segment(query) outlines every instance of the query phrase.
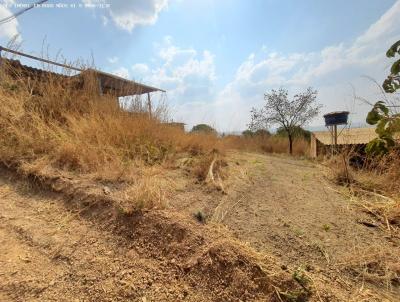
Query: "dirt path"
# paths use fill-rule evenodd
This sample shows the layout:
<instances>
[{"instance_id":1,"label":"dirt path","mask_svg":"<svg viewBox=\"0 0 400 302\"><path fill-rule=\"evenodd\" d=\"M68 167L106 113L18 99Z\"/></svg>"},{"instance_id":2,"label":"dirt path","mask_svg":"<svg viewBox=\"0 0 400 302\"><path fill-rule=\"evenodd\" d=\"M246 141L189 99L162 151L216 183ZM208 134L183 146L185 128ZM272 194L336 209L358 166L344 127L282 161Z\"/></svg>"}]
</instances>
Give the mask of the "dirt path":
<instances>
[{"instance_id":1,"label":"dirt path","mask_svg":"<svg viewBox=\"0 0 400 302\"><path fill-rule=\"evenodd\" d=\"M249 242L259 250L269 250L293 263L309 262L314 260L337 261L343 253L361 245L370 245L371 241L376 242L382 242L382 234L378 228L367 227L360 222L370 222L371 218L351 205L347 199L335 191L334 186L324 179L319 168L314 164L305 160L299 160L278 156L265 156L252 154L250 159L247 155L236 154L235 160L239 162L245 160L254 166L250 171L250 184L233 187L235 198L225 197L213 213L212 220L227 225L243 240Z\"/></svg>"},{"instance_id":2,"label":"dirt path","mask_svg":"<svg viewBox=\"0 0 400 302\"><path fill-rule=\"evenodd\" d=\"M236 301L239 296L245 301L264 301L243 289L250 288L257 294L260 280L271 277L277 279L275 285L288 284L285 280L291 280L293 272L300 267L318 280L315 284L325 284L344 298L319 298L318 293L312 297L316 301L398 301L399 294L400 256L399 238L389 235L379 227L368 227L359 222L372 221L370 217L352 205L327 181L322 177L320 168L309 161L292 159L286 157L239 153L228 156L229 177L225 182L227 195L206 187L178 177L181 182L170 205L192 217L178 224L184 215L168 210L164 216L145 215L137 221L129 220L130 225L120 225L121 233L83 217L78 208L68 207L60 195L36 190L25 182L19 182L0 174L0 301ZM273 271L259 278L259 268L238 254L228 252L233 249L220 243L213 245L212 240L220 240L220 234L207 243L213 230L223 224L238 238L263 254L276 256L267 264ZM203 225L196 222L192 214L199 210L206 214L208 223ZM168 223L164 221L168 214L176 218ZM282 280L277 277L281 273L285 275ZM99 217L106 219L104 212Z\"/></svg>"},{"instance_id":3,"label":"dirt path","mask_svg":"<svg viewBox=\"0 0 400 302\"><path fill-rule=\"evenodd\" d=\"M205 194L202 198L190 198L198 203L183 204L180 197L178 208L192 213L199 209L205 212L209 221L225 225L242 241L248 243L261 253L272 254L278 257L290 268L300 267L319 272L333 281L343 278L343 285L351 292L364 287L364 280L384 295L388 294L387 301L399 301L393 297L400 295L399 280L400 270L395 268L394 277L381 272L391 265L400 267L400 241L398 237L392 237L380 227L367 227L364 223L378 224L371 217L353 205L348 199L338 192L339 188L324 178L320 167L307 160L295 159L284 156L265 155L249 153L231 153L228 158L230 177L227 181L227 195ZM391 255L387 263L384 255ZM369 279L365 278L364 272L368 272Z\"/></svg>"},{"instance_id":4,"label":"dirt path","mask_svg":"<svg viewBox=\"0 0 400 302\"><path fill-rule=\"evenodd\" d=\"M138 254L134 246L130 246L127 241L81 218L79 214L67 210L57 195L40 192L32 193L35 189L0 177L0 301L171 301L201 301L206 301L210 296L192 287L179 276L179 272L168 262Z\"/></svg>"},{"instance_id":5,"label":"dirt path","mask_svg":"<svg viewBox=\"0 0 400 302\"><path fill-rule=\"evenodd\" d=\"M220 302L239 301L280 301L279 295L291 291L305 295L309 295L287 271L281 269L274 259L264 259L236 240L210 227L169 209L130 212L126 212L119 206L121 201L109 195L86 194L86 189L82 192L79 187L69 186L69 181L58 176L41 180L40 184L48 189L48 181L58 187L70 188L62 193L50 193L46 190L39 190L29 182L16 180L12 174L0 169L0 301L189 301L216 301Z\"/></svg>"}]
</instances>

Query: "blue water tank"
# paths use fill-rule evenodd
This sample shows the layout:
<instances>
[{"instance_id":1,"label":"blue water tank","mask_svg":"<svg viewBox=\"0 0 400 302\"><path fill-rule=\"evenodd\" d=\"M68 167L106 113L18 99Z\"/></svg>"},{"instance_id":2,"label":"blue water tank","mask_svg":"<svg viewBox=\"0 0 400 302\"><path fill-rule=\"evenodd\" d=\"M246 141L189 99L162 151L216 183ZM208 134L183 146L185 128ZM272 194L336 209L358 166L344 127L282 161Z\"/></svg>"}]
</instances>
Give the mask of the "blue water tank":
<instances>
[{"instance_id":1,"label":"blue water tank","mask_svg":"<svg viewBox=\"0 0 400 302\"><path fill-rule=\"evenodd\" d=\"M323 116L325 120L325 125L328 126L339 125L343 124L347 124L349 112L347 111L342 111L338 112L334 112L328 113Z\"/></svg>"}]
</instances>

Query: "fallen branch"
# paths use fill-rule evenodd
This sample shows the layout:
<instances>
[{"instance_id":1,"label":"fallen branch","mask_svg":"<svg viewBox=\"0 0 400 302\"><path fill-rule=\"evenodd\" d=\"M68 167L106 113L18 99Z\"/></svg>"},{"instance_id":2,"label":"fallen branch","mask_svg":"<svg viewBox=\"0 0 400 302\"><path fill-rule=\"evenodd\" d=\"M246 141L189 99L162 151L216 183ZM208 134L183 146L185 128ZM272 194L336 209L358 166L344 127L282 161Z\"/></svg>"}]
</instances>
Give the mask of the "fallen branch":
<instances>
[{"instance_id":1,"label":"fallen branch","mask_svg":"<svg viewBox=\"0 0 400 302\"><path fill-rule=\"evenodd\" d=\"M217 159L217 155L216 154L210 165L207 175L206 179L206 183L208 183L210 182L216 187L224 193L226 193L225 192L221 177L219 176L218 172L216 172L217 180L217 182L213 172L215 163L216 163Z\"/></svg>"}]
</instances>

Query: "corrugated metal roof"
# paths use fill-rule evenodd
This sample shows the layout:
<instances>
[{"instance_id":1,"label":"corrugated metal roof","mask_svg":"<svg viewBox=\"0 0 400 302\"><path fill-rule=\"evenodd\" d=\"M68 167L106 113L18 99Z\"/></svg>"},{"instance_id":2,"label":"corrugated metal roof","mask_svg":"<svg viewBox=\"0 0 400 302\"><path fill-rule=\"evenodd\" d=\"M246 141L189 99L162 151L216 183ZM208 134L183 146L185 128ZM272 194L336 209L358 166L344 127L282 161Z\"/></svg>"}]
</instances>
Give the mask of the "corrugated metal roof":
<instances>
[{"instance_id":1,"label":"corrugated metal roof","mask_svg":"<svg viewBox=\"0 0 400 302\"><path fill-rule=\"evenodd\" d=\"M338 136L337 143L341 145L352 144L366 144L372 140L377 137L377 135L374 128L346 128L342 130L338 130ZM332 145L332 137L330 131L318 131L313 133L316 139L325 145Z\"/></svg>"},{"instance_id":2,"label":"corrugated metal roof","mask_svg":"<svg viewBox=\"0 0 400 302\"><path fill-rule=\"evenodd\" d=\"M164 90L157 88L153 87L120 77L116 75L97 70L91 69L87 69L89 70L83 72L93 72L98 77L102 84L103 90L112 92L115 95L119 97L133 95L137 95L154 92L158 91L165 92Z\"/></svg>"},{"instance_id":3,"label":"corrugated metal roof","mask_svg":"<svg viewBox=\"0 0 400 302\"><path fill-rule=\"evenodd\" d=\"M99 79L104 93L112 93L112 94L119 97L133 95L139 95L158 91L165 92L164 90L146 85L111 74L99 70L91 69L84 70L80 73L73 76L69 76L24 65L18 60L1 58L2 61L7 63L9 68L9 72L13 72L15 76L36 77L44 78L51 75L51 76L59 78L74 78L81 79L85 73L92 73Z\"/></svg>"}]
</instances>

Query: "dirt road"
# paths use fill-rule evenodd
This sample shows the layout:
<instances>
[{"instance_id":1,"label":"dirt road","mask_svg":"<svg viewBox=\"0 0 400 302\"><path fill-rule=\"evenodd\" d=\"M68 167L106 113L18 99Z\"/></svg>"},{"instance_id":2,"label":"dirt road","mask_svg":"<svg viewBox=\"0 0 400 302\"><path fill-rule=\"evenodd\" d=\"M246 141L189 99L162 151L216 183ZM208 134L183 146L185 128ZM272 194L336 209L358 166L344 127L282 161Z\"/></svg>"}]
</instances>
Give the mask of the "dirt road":
<instances>
[{"instance_id":1,"label":"dirt road","mask_svg":"<svg viewBox=\"0 0 400 302\"><path fill-rule=\"evenodd\" d=\"M118 205L118 201L107 195L87 195L71 187L72 195L56 193L38 189L29 182L16 180L13 175L0 169L0 301L189 301L279 301L279 291L285 292L291 290L302 292L298 283L274 261L265 261L250 249L210 227L169 209L129 212L124 212ZM56 177L58 189L62 178Z\"/></svg>"},{"instance_id":2,"label":"dirt road","mask_svg":"<svg viewBox=\"0 0 400 302\"><path fill-rule=\"evenodd\" d=\"M168 225L156 220L144 220L129 226L129 238L82 217L79 210L68 208L60 195L39 191L25 182L16 180L0 173L0 301L236 301L240 294L245 302L257 300L243 288L242 276L250 276L251 288L257 293L259 286L251 282L261 279L251 277L256 266L251 264L244 266L242 258L227 253L228 249L219 254L218 249L208 246L206 234L192 216L199 209L206 214L208 222L204 228L225 226L239 239L265 255L274 255L280 262L278 268L291 278L292 272L299 268L309 272L313 278L320 278L315 284L325 284L344 297L340 301L399 301L400 242L398 237L389 234L379 226L369 227L362 222L375 223L372 218L353 205L328 181L322 176L320 167L309 161L277 156L241 153L234 153L228 157L229 177L224 181L227 195L188 180L182 181L169 205L190 217L190 223L183 227L174 222ZM197 271L192 274L182 268L188 263ZM317 289L316 301L339 301L327 298L320 300Z\"/></svg>"},{"instance_id":3,"label":"dirt road","mask_svg":"<svg viewBox=\"0 0 400 302\"><path fill-rule=\"evenodd\" d=\"M400 296L400 289L398 285L400 274L400 241L398 236L391 236L369 215L356 206L340 192L341 188L326 179L320 166L310 161L283 156L236 152L229 155L230 178L226 182L227 195L217 197L214 193L190 198L191 203L184 204L185 197L176 202L176 208L190 212L200 210L207 214L209 221L226 226L241 240L248 243L261 253L272 254L282 259L285 264L293 268L300 267L319 272L333 280L343 279L342 285L352 291L357 292L364 287L365 280L384 295L388 294L387 301L396 301L395 296ZM394 273L385 275L384 271L391 269L387 267L394 267Z\"/></svg>"},{"instance_id":4,"label":"dirt road","mask_svg":"<svg viewBox=\"0 0 400 302\"><path fill-rule=\"evenodd\" d=\"M231 189L234 198L225 197L213 213L212 220L227 225L243 240L250 243L259 250L267 250L285 258L292 263L302 264L320 260L337 262L343 254L355 248L365 248L373 242L385 242L379 228L365 226L362 222L373 222L372 218L358 209L352 206L348 199L337 192L337 188L324 178L320 168L313 163L306 160L298 160L280 156L265 156L252 154L251 158L242 154L236 154L235 161L248 163L253 166L249 171L250 184L242 185L237 185Z\"/></svg>"}]
</instances>

